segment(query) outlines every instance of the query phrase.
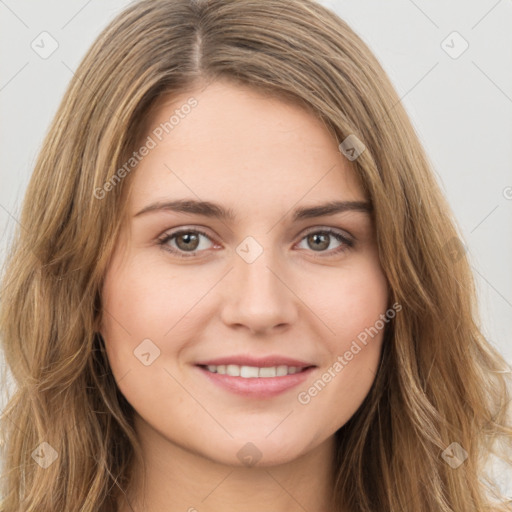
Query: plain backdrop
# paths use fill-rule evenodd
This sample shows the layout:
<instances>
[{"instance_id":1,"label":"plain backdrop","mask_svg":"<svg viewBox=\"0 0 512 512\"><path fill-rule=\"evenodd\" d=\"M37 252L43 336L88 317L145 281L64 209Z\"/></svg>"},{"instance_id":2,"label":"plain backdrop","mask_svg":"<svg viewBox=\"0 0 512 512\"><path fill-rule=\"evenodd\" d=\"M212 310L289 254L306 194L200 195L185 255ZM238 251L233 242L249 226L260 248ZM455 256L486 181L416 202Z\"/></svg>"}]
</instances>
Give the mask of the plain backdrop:
<instances>
[{"instance_id":1,"label":"plain backdrop","mask_svg":"<svg viewBox=\"0 0 512 512\"><path fill-rule=\"evenodd\" d=\"M438 179L458 219L477 283L484 335L512 362L512 10L511 0L454 0L450 2L419 0L326 0L320 2L334 10L357 32L373 51L389 75L435 168ZM21 203L41 143L74 71L90 45L105 25L130 2L121 0L0 0L0 237L0 264L17 222Z\"/></svg>"}]
</instances>

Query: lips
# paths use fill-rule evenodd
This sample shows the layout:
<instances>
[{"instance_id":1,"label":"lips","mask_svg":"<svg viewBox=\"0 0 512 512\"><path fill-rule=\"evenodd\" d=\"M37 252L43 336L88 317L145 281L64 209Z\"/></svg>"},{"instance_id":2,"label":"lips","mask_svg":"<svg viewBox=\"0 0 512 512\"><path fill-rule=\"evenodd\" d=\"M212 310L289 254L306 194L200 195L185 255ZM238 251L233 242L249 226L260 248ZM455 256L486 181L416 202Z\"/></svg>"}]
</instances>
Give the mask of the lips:
<instances>
[{"instance_id":1,"label":"lips","mask_svg":"<svg viewBox=\"0 0 512 512\"><path fill-rule=\"evenodd\" d=\"M201 374L207 378L209 383L215 384L222 390L249 398L260 399L267 399L273 397L304 383L316 369L316 365L297 359L280 356L269 356L262 358L247 356L230 356L201 361L195 365ZM276 369L276 376L257 376L251 373L255 370L263 368ZM215 370L220 368L224 369L239 367L242 374L230 375L231 371L222 374ZM278 369L295 368L294 373L281 373ZM252 374L243 376L245 370Z\"/></svg>"}]
</instances>

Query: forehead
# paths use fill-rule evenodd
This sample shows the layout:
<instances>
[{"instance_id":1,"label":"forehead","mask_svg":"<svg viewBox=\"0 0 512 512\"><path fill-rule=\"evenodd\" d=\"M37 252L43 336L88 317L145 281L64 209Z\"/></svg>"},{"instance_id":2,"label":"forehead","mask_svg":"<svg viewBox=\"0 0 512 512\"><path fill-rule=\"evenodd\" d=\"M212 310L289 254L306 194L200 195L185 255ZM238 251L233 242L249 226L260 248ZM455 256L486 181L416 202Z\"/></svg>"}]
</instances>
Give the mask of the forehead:
<instances>
[{"instance_id":1,"label":"forehead","mask_svg":"<svg viewBox=\"0 0 512 512\"><path fill-rule=\"evenodd\" d=\"M340 151L333 135L320 119L296 104L263 94L252 89L223 82L216 82L205 88L193 90L177 96L164 98L153 107L146 120L143 142L152 147L138 164L132 185L133 208L140 208L150 199L169 197L177 198L195 196L229 203L247 207L271 208L282 203L296 202L305 197L312 201L316 199L343 200L364 199L360 183L351 164Z\"/></svg>"}]
</instances>

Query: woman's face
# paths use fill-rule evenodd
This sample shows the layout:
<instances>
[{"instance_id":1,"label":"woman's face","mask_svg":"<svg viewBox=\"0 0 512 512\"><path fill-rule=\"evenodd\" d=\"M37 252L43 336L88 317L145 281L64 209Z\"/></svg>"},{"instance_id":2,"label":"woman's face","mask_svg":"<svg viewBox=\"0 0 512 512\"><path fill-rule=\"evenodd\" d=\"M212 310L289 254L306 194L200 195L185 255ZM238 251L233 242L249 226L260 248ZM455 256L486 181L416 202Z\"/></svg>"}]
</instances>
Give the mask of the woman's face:
<instances>
[{"instance_id":1,"label":"woman's face","mask_svg":"<svg viewBox=\"0 0 512 512\"><path fill-rule=\"evenodd\" d=\"M298 107L228 83L217 82L203 89L176 98L155 110L141 148L129 198L129 214L109 266L103 291L103 315L101 328L110 364L120 390L136 411L136 426L141 437L177 446L214 461L232 465L270 465L295 459L327 441L355 413L370 389L378 367L388 295L386 281L379 262L371 216L365 208L366 199L347 160L322 122ZM341 203L341 208L323 211L326 204Z\"/></svg>"}]
</instances>

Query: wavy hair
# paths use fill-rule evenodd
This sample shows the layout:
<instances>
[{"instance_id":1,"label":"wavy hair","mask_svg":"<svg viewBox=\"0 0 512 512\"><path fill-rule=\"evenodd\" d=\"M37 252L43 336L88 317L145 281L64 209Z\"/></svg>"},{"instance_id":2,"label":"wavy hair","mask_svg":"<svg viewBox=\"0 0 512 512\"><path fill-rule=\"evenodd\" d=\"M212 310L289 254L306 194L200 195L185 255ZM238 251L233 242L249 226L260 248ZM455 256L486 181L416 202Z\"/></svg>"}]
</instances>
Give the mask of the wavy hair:
<instances>
[{"instance_id":1,"label":"wavy hair","mask_svg":"<svg viewBox=\"0 0 512 512\"><path fill-rule=\"evenodd\" d=\"M480 331L473 278L455 219L434 178L432 166L389 78L366 44L340 17L311 0L144 0L131 4L102 31L75 72L42 145L25 197L17 231L3 273L0 331L3 354L16 385L2 416L4 475L0 512L115 512L118 498L129 490L131 462L144 460L132 423L133 409L118 390L97 331L102 312L101 293L105 273L119 233L133 170L99 199L98 193L133 153L145 131L148 113L164 95L171 97L221 79L300 105L323 121L339 144L353 134L367 147L351 164L372 204L380 261L390 287L391 301L402 304L402 310L387 327L378 374L368 395L354 416L336 432L334 488L336 511L346 507L353 512L455 512L506 511L505 501L486 470L491 454L497 453L511 465L510 368ZM442 452L455 441L467 452L467 459L456 469L446 462ZM37 461L43 456L58 455L46 468Z\"/></svg>"}]
</instances>

